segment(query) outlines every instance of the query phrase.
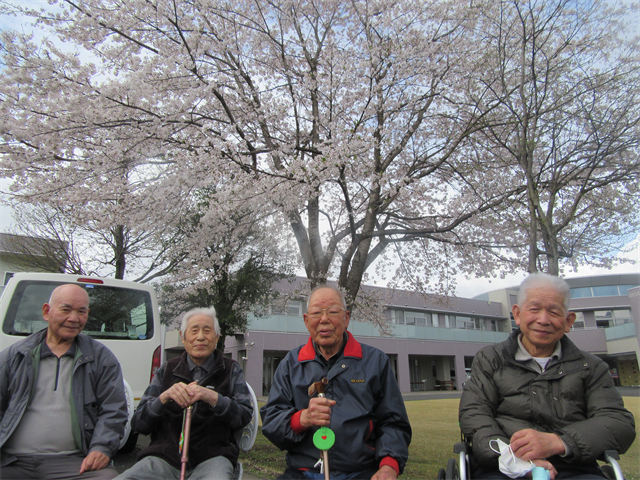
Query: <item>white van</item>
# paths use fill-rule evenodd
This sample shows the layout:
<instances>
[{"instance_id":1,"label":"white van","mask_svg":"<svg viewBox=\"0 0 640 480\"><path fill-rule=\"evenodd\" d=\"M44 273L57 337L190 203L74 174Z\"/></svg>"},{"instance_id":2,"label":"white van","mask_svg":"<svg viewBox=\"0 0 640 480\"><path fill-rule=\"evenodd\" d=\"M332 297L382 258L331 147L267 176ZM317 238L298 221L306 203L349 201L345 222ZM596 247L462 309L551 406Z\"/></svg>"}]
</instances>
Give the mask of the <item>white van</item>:
<instances>
[{"instance_id":1,"label":"white van","mask_svg":"<svg viewBox=\"0 0 640 480\"><path fill-rule=\"evenodd\" d=\"M16 273L8 282L0 299L0 319L3 327L0 336L0 349L4 349L30 334L47 327L42 315L42 307L48 300L53 289L60 285L72 283L82 286L89 294L90 302L89 317L83 332L103 343L115 354L121 365L125 381L130 386L135 407L163 359L163 343L157 299L153 287L149 285L113 279L64 274L34 273ZM121 445L126 449L135 446L135 440L132 435L131 441L125 445L126 437Z\"/></svg>"}]
</instances>

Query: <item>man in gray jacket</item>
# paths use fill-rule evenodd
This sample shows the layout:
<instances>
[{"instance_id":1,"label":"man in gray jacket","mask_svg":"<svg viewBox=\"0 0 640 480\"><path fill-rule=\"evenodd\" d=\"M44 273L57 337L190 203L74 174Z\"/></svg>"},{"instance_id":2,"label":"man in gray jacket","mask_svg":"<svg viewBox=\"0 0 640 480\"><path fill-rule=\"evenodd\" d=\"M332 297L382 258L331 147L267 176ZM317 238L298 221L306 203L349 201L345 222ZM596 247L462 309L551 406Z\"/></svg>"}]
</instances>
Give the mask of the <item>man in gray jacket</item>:
<instances>
[{"instance_id":1,"label":"man in gray jacket","mask_svg":"<svg viewBox=\"0 0 640 480\"><path fill-rule=\"evenodd\" d=\"M472 442L472 479L509 478L499 470L498 455L490 446L490 441L498 439L510 445L515 456L550 470L551 478L603 479L595 461L608 448L624 453L635 440L635 427L633 415L625 409L620 395L614 386L606 363L595 356L580 350L565 336L576 318L575 313L569 311L570 287L563 279L538 272L526 278L521 285L517 304L511 309L518 328L505 342L482 349L473 360L471 379L465 385L460 404L459 420L462 431Z\"/></svg>"},{"instance_id":2,"label":"man in gray jacket","mask_svg":"<svg viewBox=\"0 0 640 480\"><path fill-rule=\"evenodd\" d=\"M0 353L0 419L1 479L113 479L118 473L109 463L123 437L127 416L127 409L121 368L115 356L102 344L85 335L79 335L87 322L89 310L89 299L85 290L78 285L70 284L57 287L43 308L43 316L49 328L33 334Z\"/></svg>"}]
</instances>

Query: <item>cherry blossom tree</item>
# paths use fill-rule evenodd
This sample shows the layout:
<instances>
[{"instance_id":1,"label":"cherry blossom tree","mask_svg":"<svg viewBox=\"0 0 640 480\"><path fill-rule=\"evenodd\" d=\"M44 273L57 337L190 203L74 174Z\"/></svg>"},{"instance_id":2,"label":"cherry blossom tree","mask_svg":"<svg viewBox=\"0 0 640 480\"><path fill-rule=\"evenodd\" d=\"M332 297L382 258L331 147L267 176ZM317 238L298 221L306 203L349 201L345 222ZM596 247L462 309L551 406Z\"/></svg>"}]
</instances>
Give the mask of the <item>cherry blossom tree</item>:
<instances>
[{"instance_id":1,"label":"cherry blossom tree","mask_svg":"<svg viewBox=\"0 0 640 480\"><path fill-rule=\"evenodd\" d=\"M288 244L291 237L312 286L334 275L351 300L355 299L363 279L374 264L388 272L401 259L398 279L425 289L425 277L436 278L445 289L453 271L485 275L504 261L499 249L515 246L522 232L500 225L531 186L512 179L516 166L493 163L483 130L503 125L503 96L479 82L476 73L488 71L485 18L495 2L355 0L231 1L195 0L175 1L61 0L43 11L21 9L49 34L39 43L19 32L2 31L4 75L0 82L0 131L3 175L13 177L15 193L75 207L76 220L109 218L108 225L134 225L142 231L179 231L198 191L214 192L194 231L176 249L189 255L195 269L211 239L228 234L230 221L247 212L271 234L260 236L273 246ZM243 242L240 234L224 246L232 252Z\"/></svg>"},{"instance_id":2,"label":"cherry blossom tree","mask_svg":"<svg viewBox=\"0 0 640 480\"><path fill-rule=\"evenodd\" d=\"M194 189L215 186L218 202L206 218L215 226L240 206L273 213L279 225L287 224L296 240L307 276L313 284L323 282L333 272L352 299L356 296L366 269L392 245L421 241L429 253L437 243L466 244L479 240L482 230L461 230L468 220L500 203L511 191L470 185L458 174L466 167L460 146L480 125L455 87L473 65L478 46L471 37L473 20L481 4L471 9L466 1L450 0L436 3L375 1L223 2L59 2L59 10L29 13L67 45L76 45L77 50L62 49L49 39L37 46L19 34L4 31L5 66L9 73L3 86L4 175L13 175L16 187L49 196L54 188L60 202L82 204L89 194L107 197L113 188L131 189L129 183L110 180L125 161L127 172L139 171L142 197L118 210L129 218L119 224L144 224L150 211L154 222L176 225L180 206ZM158 214L169 204L171 214ZM163 200L151 206L150 198Z\"/></svg>"},{"instance_id":3,"label":"cherry blossom tree","mask_svg":"<svg viewBox=\"0 0 640 480\"><path fill-rule=\"evenodd\" d=\"M477 27L484 32L485 68L474 75L475 90L482 93L482 102L478 102L479 113L491 112L485 116L486 126L474 140L479 162L496 162L510 181L527 187L502 213L504 229L514 229L519 237L514 243L516 263L531 272L542 270L555 275L560 274L563 262L575 268L582 264L611 266L615 253L635 239L640 227L640 189L640 69L638 39L632 35L638 12L628 9L623 2L563 0L497 1L493 7L483 11ZM482 103L491 98L487 108Z\"/></svg>"}]
</instances>

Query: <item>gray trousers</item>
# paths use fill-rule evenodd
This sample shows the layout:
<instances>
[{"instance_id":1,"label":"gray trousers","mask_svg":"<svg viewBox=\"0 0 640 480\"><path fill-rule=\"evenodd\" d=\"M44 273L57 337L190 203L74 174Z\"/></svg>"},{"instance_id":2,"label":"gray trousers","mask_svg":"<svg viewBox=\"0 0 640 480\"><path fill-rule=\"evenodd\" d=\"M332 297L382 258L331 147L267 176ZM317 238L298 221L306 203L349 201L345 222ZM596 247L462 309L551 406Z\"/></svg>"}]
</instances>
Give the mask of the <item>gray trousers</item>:
<instances>
[{"instance_id":1,"label":"gray trousers","mask_svg":"<svg viewBox=\"0 0 640 480\"><path fill-rule=\"evenodd\" d=\"M139 461L129 469L118 476L115 480L161 480L180 479L180 469L176 469L164 460L158 457L152 456L147 456ZM231 462L226 458L222 456L218 456L198 464L194 469L186 471L186 478L190 480L233 480L235 476L234 468Z\"/></svg>"},{"instance_id":2,"label":"gray trousers","mask_svg":"<svg viewBox=\"0 0 640 480\"><path fill-rule=\"evenodd\" d=\"M111 462L106 468L99 470L84 472L81 476L79 473L81 465L85 457L84 455L30 455L28 456L17 456L17 460L0 469L0 478L3 480L23 480L27 479L46 480L111 480L117 476L117 472Z\"/></svg>"}]
</instances>

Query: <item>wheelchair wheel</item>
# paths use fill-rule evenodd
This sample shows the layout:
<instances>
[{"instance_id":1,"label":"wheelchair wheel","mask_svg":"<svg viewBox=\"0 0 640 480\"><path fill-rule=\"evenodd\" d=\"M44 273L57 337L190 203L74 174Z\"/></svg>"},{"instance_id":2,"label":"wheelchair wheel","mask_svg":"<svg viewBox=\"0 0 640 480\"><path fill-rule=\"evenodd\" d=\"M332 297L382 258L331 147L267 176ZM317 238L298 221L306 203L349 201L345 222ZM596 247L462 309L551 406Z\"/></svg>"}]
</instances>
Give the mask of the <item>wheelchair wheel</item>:
<instances>
[{"instance_id":1,"label":"wheelchair wheel","mask_svg":"<svg viewBox=\"0 0 640 480\"><path fill-rule=\"evenodd\" d=\"M616 480L616 475L614 470L612 466L607 464L605 465L600 465L600 469L605 478L609 480Z\"/></svg>"},{"instance_id":2,"label":"wheelchair wheel","mask_svg":"<svg viewBox=\"0 0 640 480\"><path fill-rule=\"evenodd\" d=\"M437 477L437 480L446 480L446 474L445 469L441 469L443 468L439 469Z\"/></svg>"},{"instance_id":3,"label":"wheelchair wheel","mask_svg":"<svg viewBox=\"0 0 640 480\"><path fill-rule=\"evenodd\" d=\"M448 460L446 468L446 480L460 480L460 475L459 471L458 462L456 458L452 458Z\"/></svg>"}]
</instances>

